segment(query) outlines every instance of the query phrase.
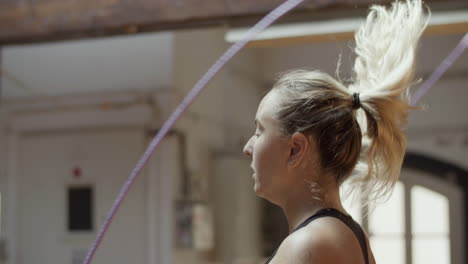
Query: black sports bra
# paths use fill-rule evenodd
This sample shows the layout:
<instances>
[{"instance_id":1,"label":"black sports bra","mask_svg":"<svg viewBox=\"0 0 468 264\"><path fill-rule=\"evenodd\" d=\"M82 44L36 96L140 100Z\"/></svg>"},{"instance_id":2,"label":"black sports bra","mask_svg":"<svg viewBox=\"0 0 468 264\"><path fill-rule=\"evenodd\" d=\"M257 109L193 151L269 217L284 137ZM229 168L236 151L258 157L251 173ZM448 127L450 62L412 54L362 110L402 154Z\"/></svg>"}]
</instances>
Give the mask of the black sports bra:
<instances>
[{"instance_id":1,"label":"black sports bra","mask_svg":"<svg viewBox=\"0 0 468 264\"><path fill-rule=\"evenodd\" d=\"M360 226L352 217L345 214L340 211L333 208L326 208L320 210L316 213L307 219L292 231L294 232L307 225L314 220L323 217L334 217L340 220L346 224L353 232L356 236L359 241L363 255L365 260L365 264L369 264L366 239L364 232ZM270 257L265 264L267 264L273 259L277 252L277 249Z\"/></svg>"}]
</instances>

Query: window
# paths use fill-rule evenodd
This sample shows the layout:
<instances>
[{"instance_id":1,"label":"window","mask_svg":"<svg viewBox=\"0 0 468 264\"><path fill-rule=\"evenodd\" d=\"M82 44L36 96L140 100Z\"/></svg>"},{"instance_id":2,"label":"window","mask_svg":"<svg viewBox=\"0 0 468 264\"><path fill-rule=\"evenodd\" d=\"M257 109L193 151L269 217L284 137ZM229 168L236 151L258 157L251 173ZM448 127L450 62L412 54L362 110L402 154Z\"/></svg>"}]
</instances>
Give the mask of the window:
<instances>
[{"instance_id":1,"label":"window","mask_svg":"<svg viewBox=\"0 0 468 264\"><path fill-rule=\"evenodd\" d=\"M450 264L450 245L449 222L449 202L447 197L426 188L419 186L415 186L411 189L412 231L412 242L413 254L412 256L413 264Z\"/></svg>"},{"instance_id":2,"label":"window","mask_svg":"<svg viewBox=\"0 0 468 264\"><path fill-rule=\"evenodd\" d=\"M460 240L457 234L452 234L449 230L460 230L460 226L453 226L455 222L451 222L451 218L460 218L455 209L457 204L461 204L462 196L453 194L458 192L450 183L441 180L437 183L429 175L421 175L408 169L396 185L392 194L388 201L377 204L370 210L365 206L362 211L355 208L363 203L352 203L346 198L343 203L348 212L355 218L368 233L372 249L377 263L382 264L398 263L405 264L443 264L456 263L463 253L455 251L450 245Z\"/></svg>"},{"instance_id":3,"label":"window","mask_svg":"<svg viewBox=\"0 0 468 264\"><path fill-rule=\"evenodd\" d=\"M375 209L370 211L368 218L368 230L371 244L376 262L380 264L405 263L405 225L404 202L404 183L398 182L395 187L391 197L384 203L376 205Z\"/></svg>"},{"instance_id":4,"label":"window","mask_svg":"<svg viewBox=\"0 0 468 264\"><path fill-rule=\"evenodd\" d=\"M68 231L93 231L93 189L89 186L74 186L68 188Z\"/></svg>"}]
</instances>

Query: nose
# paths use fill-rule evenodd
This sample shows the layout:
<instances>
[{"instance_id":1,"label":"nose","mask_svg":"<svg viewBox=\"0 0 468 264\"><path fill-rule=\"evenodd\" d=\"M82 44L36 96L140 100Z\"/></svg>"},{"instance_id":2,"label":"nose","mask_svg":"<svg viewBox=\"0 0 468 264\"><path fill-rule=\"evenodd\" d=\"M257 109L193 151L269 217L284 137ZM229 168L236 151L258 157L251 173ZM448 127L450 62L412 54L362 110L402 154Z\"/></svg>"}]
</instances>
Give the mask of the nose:
<instances>
[{"instance_id":1,"label":"nose","mask_svg":"<svg viewBox=\"0 0 468 264\"><path fill-rule=\"evenodd\" d=\"M252 156L252 146L251 142L252 138L251 137L245 145L243 149L243 153L247 156L251 158Z\"/></svg>"}]
</instances>

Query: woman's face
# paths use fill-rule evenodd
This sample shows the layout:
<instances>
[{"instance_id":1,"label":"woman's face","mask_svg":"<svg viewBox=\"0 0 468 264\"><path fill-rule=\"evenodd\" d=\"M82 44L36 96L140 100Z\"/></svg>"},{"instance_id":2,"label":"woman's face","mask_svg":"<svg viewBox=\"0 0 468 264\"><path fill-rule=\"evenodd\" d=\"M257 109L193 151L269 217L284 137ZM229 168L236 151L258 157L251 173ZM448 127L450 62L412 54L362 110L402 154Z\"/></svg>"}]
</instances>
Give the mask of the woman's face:
<instances>
[{"instance_id":1,"label":"woman's face","mask_svg":"<svg viewBox=\"0 0 468 264\"><path fill-rule=\"evenodd\" d=\"M244 153L252 159L251 168L253 169L254 189L257 195L268 199L273 202L277 199L279 194L283 193L287 187L287 165L289 153L289 143L288 138L281 135L280 130L279 122L275 117L275 112L278 108L280 100L278 91L272 90L264 97L259 105L256 115L255 121L256 129L255 133L246 144L244 148Z\"/></svg>"}]
</instances>

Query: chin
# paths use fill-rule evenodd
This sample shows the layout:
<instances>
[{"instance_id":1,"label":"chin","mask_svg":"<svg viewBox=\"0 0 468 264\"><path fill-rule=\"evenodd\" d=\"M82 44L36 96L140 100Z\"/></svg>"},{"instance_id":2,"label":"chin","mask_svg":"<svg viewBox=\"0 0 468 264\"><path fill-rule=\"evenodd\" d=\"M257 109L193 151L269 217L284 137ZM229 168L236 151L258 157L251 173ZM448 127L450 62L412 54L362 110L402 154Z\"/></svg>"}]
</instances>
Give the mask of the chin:
<instances>
[{"instance_id":1,"label":"chin","mask_svg":"<svg viewBox=\"0 0 468 264\"><path fill-rule=\"evenodd\" d=\"M258 196L260 193L260 189L261 189L259 184L257 183L255 183L253 189L254 187L254 191Z\"/></svg>"},{"instance_id":2,"label":"chin","mask_svg":"<svg viewBox=\"0 0 468 264\"><path fill-rule=\"evenodd\" d=\"M276 205L280 206L280 204L271 193L266 192L265 188L261 188L263 187L259 184L257 182L254 187L254 191L257 196L270 202Z\"/></svg>"},{"instance_id":3,"label":"chin","mask_svg":"<svg viewBox=\"0 0 468 264\"><path fill-rule=\"evenodd\" d=\"M254 191L256 195L257 196L259 197L267 200L270 201L269 196L265 191L265 190L260 184L256 183L254 187Z\"/></svg>"},{"instance_id":4,"label":"chin","mask_svg":"<svg viewBox=\"0 0 468 264\"><path fill-rule=\"evenodd\" d=\"M257 182L254 185L254 191L257 196L264 198L262 186Z\"/></svg>"}]
</instances>

